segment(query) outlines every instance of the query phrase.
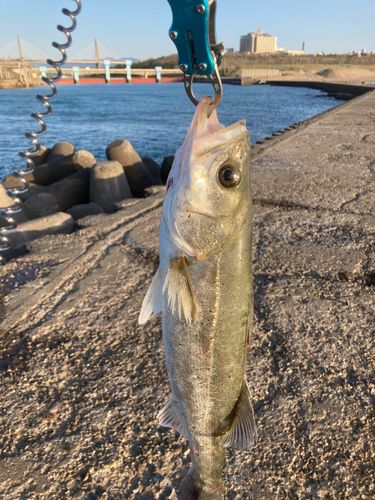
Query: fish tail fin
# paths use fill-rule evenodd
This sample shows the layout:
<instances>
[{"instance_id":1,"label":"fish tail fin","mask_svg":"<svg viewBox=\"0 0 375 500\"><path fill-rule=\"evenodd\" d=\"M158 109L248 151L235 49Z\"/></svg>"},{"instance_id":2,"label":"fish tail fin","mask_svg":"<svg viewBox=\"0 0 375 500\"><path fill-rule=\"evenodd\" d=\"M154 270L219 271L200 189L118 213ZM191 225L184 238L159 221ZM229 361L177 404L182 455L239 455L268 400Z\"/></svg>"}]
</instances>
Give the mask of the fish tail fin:
<instances>
[{"instance_id":1,"label":"fish tail fin","mask_svg":"<svg viewBox=\"0 0 375 500\"><path fill-rule=\"evenodd\" d=\"M213 490L203 483L199 477L196 473L193 466L191 466L190 470L181 483L178 492L178 500L224 500L224 487L222 484L219 489Z\"/></svg>"}]
</instances>

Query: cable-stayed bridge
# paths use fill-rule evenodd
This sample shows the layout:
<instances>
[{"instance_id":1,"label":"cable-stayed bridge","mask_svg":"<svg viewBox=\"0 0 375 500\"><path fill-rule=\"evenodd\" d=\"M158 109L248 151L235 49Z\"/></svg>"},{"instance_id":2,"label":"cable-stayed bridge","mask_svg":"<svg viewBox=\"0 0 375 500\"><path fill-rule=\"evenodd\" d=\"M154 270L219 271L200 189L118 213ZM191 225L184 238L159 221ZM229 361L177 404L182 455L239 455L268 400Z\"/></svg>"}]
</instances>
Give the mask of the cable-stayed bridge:
<instances>
[{"instance_id":1,"label":"cable-stayed bridge","mask_svg":"<svg viewBox=\"0 0 375 500\"><path fill-rule=\"evenodd\" d=\"M131 68L131 63L138 61L134 59L121 57L96 40L71 56L67 52L67 60L61 69L62 79L56 83L62 84L77 83L130 83L133 75L137 77L134 81L140 82L165 81L182 81L183 78L179 69L165 69L161 67L149 68ZM61 60L60 52L53 56L40 50L18 36L15 40L0 48L0 88L25 87L42 84L41 75L51 77L56 75L56 70L47 64L47 59L56 60ZM114 68L113 65L126 62L127 68Z\"/></svg>"},{"instance_id":2,"label":"cable-stayed bridge","mask_svg":"<svg viewBox=\"0 0 375 500\"><path fill-rule=\"evenodd\" d=\"M45 60L51 57L50 55L43 51L42 51L26 41L18 37L10 42L4 46L0 48L0 59L21 60Z\"/></svg>"},{"instance_id":3,"label":"cable-stayed bridge","mask_svg":"<svg viewBox=\"0 0 375 500\"><path fill-rule=\"evenodd\" d=\"M73 55L68 57L73 61L97 61L100 54L99 61L101 57L103 59L108 59L116 61L120 59L120 56L111 50L106 47L95 39L95 41L91 43L81 50Z\"/></svg>"},{"instance_id":4,"label":"cable-stayed bridge","mask_svg":"<svg viewBox=\"0 0 375 500\"><path fill-rule=\"evenodd\" d=\"M20 61L37 64L45 64L47 59L60 59L60 54L52 47L51 53L43 51L17 36L17 38L0 48L0 59L12 61ZM68 59L66 64L79 63L94 63L99 67L98 65L102 64L104 59L108 59L112 62L119 62L128 59L135 61L137 59L121 57L113 51L96 40L71 56L67 50Z\"/></svg>"}]
</instances>

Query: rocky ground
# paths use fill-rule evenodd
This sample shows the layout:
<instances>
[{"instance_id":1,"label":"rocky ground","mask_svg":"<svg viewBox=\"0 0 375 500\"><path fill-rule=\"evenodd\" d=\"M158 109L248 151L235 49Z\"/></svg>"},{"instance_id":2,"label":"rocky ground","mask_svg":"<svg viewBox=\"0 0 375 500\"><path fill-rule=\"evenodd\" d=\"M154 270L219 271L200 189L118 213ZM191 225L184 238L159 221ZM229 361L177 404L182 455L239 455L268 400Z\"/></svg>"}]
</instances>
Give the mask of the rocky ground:
<instances>
[{"instance_id":1,"label":"rocky ground","mask_svg":"<svg viewBox=\"0 0 375 500\"><path fill-rule=\"evenodd\" d=\"M224 474L228 500L257 499L375 499L375 308L375 178L375 91L357 98L253 148L254 249L255 323L247 376L252 393L259 438L257 445L248 452L228 451ZM187 442L174 431L159 427L155 416L171 395L164 362L160 316L141 326L136 323L140 306L158 262L157 237L164 187L159 185L149 197L118 202L116 213L92 215L78 221L79 230L70 234L45 236L29 244L29 253L9 262L1 272L3 300L0 365L1 369L0 497L7 500L94 499L131 500L176 499L176 490L190 463Z\"/></svg>"}]
</instances>

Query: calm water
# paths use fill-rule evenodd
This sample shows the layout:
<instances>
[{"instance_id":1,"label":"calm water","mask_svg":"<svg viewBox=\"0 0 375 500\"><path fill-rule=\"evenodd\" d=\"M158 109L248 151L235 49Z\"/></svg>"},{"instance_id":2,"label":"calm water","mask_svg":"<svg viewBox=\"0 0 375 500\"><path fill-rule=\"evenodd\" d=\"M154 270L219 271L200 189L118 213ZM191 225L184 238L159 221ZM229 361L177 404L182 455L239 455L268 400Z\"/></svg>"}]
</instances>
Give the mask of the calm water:
<instances>
[{"instance_id":1,"label":"calm water","mask_svg":"<svg viewBox=\"0 0 375 500\"><path fill-rule=\"evenodd\" d=\"M50 146L60 141L69 141L78 149L86 149L92 152L98 160L105 160L105 148L111 141L124 138L131 142L141 157L150 156L160 163L164 156L174 154L176 149L181 146L194 113L195 107L188 99L181 83L157 84L67 85L58 87L58 94L52 102L53 113L47 119L47 132L40 137L40 144ZM337 105L339 101L333 98L316 98L323 93L312 89L265 86L239 86L225 85L223 100L218 111L219 120L227 126L241 119L246 119L252 143L295 122L301 121ZM29 148L31 143L23 136L25 132L39 129L39 125L30 117L30 113L45 110L35 98L35 94L45 92L45 86L33 89L0 90L0 114L1 126L0 147L0 180L14 170L23 167L24 163L17 155L18 151ZM196 84L194 90L197 98L213 92L210 84Z\"/></svg>"}]
</instances>

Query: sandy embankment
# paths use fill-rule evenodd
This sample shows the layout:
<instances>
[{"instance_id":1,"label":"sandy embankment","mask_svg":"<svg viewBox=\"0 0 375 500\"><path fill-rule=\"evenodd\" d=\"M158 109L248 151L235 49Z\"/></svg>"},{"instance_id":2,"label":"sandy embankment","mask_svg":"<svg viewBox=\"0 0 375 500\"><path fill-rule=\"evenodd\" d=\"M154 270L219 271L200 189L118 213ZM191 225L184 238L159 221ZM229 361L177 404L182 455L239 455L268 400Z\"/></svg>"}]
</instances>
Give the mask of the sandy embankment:
<instances>
[{"instance_id":1,"label":"sandy embankment","mask_svg":"<svg viewBox=\"0 0 375 500\"><path fill-rule=\"evenodd\" d=\"M330 68L317 72L302 72L299 74L294 73L289 75L288 72L281 72L281 75L276 77L267 77L267 80L302 80L327 81L338 82L375 82L375 71L373 71L361 68L357 69L331 69Z\"/></svg>"}]
</instances>

